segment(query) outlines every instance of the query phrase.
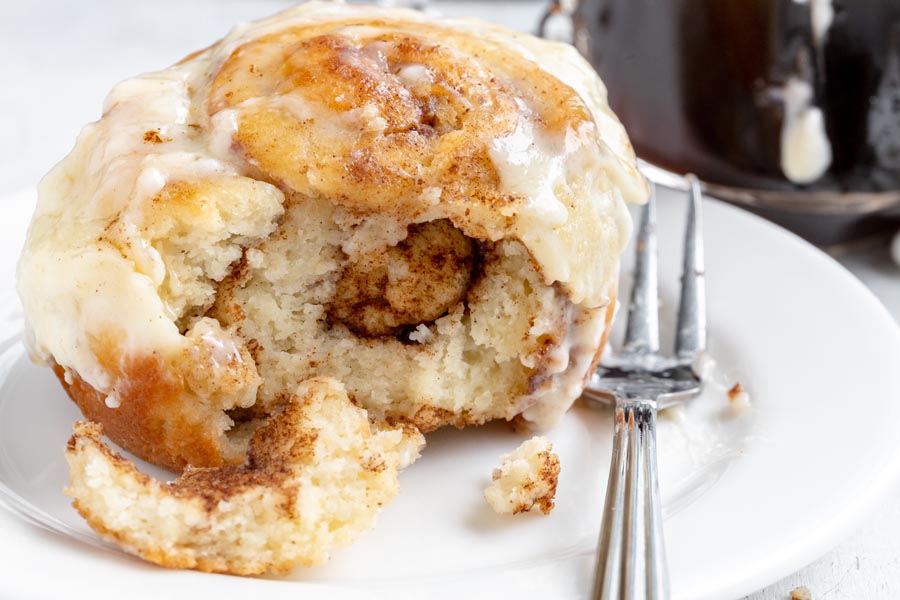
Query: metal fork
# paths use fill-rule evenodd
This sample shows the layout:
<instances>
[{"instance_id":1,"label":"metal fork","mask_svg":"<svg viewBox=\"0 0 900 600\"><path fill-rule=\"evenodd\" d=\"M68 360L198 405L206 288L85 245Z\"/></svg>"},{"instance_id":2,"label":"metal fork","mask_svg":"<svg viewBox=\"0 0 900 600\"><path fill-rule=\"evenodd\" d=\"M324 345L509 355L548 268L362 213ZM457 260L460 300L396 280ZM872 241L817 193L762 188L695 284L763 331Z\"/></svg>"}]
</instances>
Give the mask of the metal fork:
<instances>
[{"instance_id":1,"label":"metal fork","mask_svg":"<svg viewBox=\"0 0 900 600\"><path fill-rule=\"evenodd\" d=\"M670 597L663 533L657 469L656 432L657 411L697 395L703 383L691 367L706 345L705 303L701 206L702 196L697 178L689 176L688 218L685 231L682 281L674 356L662 356L659 352L658 330L657 257L655 187L651 187L650 199L643 209L637 244L633 286L624 343L620 353L602 362L583 393L586 398L615 404L615 435L599 545L592 600L664 600Z\"/></svg>"}]
</instances>

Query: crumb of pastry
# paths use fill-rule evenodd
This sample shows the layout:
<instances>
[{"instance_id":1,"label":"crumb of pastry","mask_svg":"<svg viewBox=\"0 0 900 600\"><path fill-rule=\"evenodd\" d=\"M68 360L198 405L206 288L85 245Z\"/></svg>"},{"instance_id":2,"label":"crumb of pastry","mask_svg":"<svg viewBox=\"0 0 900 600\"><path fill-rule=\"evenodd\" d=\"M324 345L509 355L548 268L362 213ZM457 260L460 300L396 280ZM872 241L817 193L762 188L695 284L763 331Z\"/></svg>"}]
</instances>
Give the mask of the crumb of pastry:
<instances>
[{"instance_id":1,"label":"crumb of pastry","mask_svg":"<svg viewBox=\"0 0 900 600\"><path fill-rule=\"evenodd\" d=\"M560 468L558 456L552 452L552 444L546 437L535 436L522 444L514 451L501 457L501 466L493 471L491 485L484 490L484 495L491 508L499 514L517 514L530 511L537 506L544 514L549 514L554 507L554 501Z\"/></svg>"},{"instance_id":2,"label":"crumb of pastry","mask_svg":"<svg viewBox=\"0 0 900 600\"><path fill-rule=\"evenodd\" d=\"M370 425L366 411L353 405L340 382L326 377L304 381L281 413L253 433L244 465L237 467L191 468L169 485L140 473L131 462L113 451L101 440L102 426L89 422L77 423L66 452L71 482L65 492L74 498L73 505L97 532L129 552L159 565L244 575L288 571L296 565L312 566L326 561L332 548L346 545L373 526L378 510L398 492L397 471L415 460L424 441L420 433L411 427L392 428Z\"/></svg>"},{"instance_id":3,"label":"crumb of pastry","mask_svg":"<svg viewBox=\"0 0 900 600\"><path fill-rule=\"evenodd\" d=\"M790 591L790 600L812 600L812 596L810 591L807 587L803 586L799 586Z\"/></svg>"},{"instance_id":4,"label":"crumb of pastry","mask_svg":"<svg viewBox=\"0 0 900 600\"><path fill-rule=\"evenodd\" d=\"M147 130L143 136L143 140L148 143L159 144L171 141L171 138L168 138L161 136L159 130Z\"/></svg>"},{"instance_id":5,"label":"crumb of pastry","mask_svg":"<svg viewBox=\"0 0 900 600\"><path fill-rule=\"evenodd\" d=\"M749 394L743 387L740 382L736 382L733 387L726 392L731 410L738 415L744 414L751 407L751 403Z\"/></svg>"}]
</instances>

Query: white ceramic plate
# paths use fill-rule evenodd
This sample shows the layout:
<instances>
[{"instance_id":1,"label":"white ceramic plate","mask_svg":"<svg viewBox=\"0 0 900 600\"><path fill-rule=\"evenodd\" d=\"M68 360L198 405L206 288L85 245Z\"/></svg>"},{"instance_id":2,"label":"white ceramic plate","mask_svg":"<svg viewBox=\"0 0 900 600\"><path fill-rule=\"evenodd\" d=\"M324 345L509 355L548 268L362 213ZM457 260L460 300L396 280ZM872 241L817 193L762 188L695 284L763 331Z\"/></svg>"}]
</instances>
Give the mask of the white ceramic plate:
<instances>
[{"instance_id":1,"label":"white ceramic plate","mask_svg":"<svg viewBox=\"0 0 900 600\"><path fill-rule=\"evenodd\" d=\"M711 355L718 365L705 395L661 421L659 442L666 534L674 593L677 600L733 599L767 585L817 558L846 535L897 488L900 463L900 327L861 284L827 256L780 229L735 208L708 201L705 212ZM351 547L336 552L327 567L298 571L286 578L247 579L160 569L100 544L72 510L62 491L66 478L63 450L72 422L80 416L47 369L30 365L18 340L22 327L11 291L12 262L19 249L33 193L0 198L6 214L0 230L0 394L0 479L10 512L0 511L0 597L60 597L89 589L95 598L180 596L294 598L585 598L589 587L593 548L599 526L609 455L611 429L608 409L578 405L550 435L563 463L555 510L551 515L502 518L492 514L480 495L500 454L514 448L523 438L502 425L433 434L422 459L401 476L401 495L381 513L377 529ZM659 206L663 329L670 329L675 308L683 203L677 195L662 192ZM749 390L754 406L747 415L735 416L728 409L724 390L738 379Z\"/></svg>"}]
</instances>

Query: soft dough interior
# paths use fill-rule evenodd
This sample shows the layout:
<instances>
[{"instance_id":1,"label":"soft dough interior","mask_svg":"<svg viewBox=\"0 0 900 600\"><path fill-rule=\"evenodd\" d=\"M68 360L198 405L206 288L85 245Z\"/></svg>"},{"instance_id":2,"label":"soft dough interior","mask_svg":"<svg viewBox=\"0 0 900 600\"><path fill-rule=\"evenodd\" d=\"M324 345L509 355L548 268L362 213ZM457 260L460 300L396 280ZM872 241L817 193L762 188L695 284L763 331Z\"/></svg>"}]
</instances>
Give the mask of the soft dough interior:
<instances>
[{"instance_id":1,"label":"soft dough interior","mask_svg":"<svg viewBox=\"0 0 900 600\"><path fill-rule=\"evenodd\" d=\"M527 251L517 241L478 244L469 239L474 256L461 258L459 238L467 239L446 220L404 226L387 222L382 216L354 217L320 199L292 198L278 230L258 247L247 250L241 263L221 285L211 315L246 341L263 381L253 410L234 415L239 419L268 413L282 403L300 380L319 375L331 375L344 383L353 399L367 408L374 417L410 421L427 432L447 423L460 426L498 418L511 418L522 410L521 401L538 382L536 376L547 347L561 344L567 329L566 300L556 289L543 283ZM399 303L420 304L417 314L401 314L407 321L389 330L362 330L353 319L353 309L396 314L389 298L380 305L334 305L346 300L346 288L375 286L371 297L377 297L377 276L359 281L359 264L383 263L388 256L381 285L398 287L400 279L407 293ZM430 232L421 243L439 245L449 237L451 248L435 253L414 251L422 231ZM407 248L399 260L389 258L399 248ZM453 230L441 236L433 232L440 230ZM431 264L443 255L440 266ZM416 322L410 319L436 317ZM393 278L392 270L403 271Z\"/></svg>"}]
</instances>

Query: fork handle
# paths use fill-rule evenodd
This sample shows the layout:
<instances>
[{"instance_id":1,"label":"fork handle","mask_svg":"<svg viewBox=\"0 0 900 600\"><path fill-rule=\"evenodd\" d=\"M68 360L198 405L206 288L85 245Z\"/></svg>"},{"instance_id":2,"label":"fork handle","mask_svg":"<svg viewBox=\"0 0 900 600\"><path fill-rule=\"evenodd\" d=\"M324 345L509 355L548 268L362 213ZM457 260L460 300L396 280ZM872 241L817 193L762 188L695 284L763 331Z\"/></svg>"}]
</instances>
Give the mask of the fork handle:
<instances>
[{"instance_id":1,"label":"fork handle","mask_svg":"<svg viewBox=\"0 0 900 600\"><path fill-rule=\"evenodd\" d=\"M641 399L625 399L616 401L614 442L599 545L592 600L666 600L670 597L663 534L657 468L656 437L657 404L655 400Z\"/></svg>"}]
</instances>

